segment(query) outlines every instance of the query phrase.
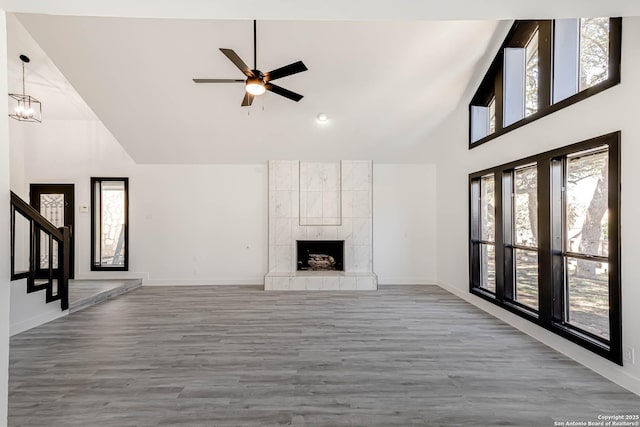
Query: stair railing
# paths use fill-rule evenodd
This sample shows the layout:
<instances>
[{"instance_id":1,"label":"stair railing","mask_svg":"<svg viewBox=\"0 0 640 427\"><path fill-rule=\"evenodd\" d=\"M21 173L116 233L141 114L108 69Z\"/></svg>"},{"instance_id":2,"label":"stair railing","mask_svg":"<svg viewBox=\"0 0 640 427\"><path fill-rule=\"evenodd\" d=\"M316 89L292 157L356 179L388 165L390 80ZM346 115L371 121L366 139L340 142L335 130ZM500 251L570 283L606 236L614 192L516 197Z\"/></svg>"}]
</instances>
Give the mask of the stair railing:
<instances>
[{"instance_id":1,"label":"stair railing","mask_svg":"<svg viewBox=\"0 0 640 427\"><path fill-rule=\"evenodd\" d=\"M63 227L57 228L36 210L14 193L11 191L11 280L27 279L27 293L46 289L46 303L61 300L61 310L68 310L68 287L70 268L70 227ZM28 271L16 271L17 255L16 251L17 235L16 225L17 215L21 215L28 223L29 234L28 263ZM39 259L38 248L42 251L43 240L48 246L48 256L43 260ZM54 251L57 245L57 266L54 262ZM46 268L42 266L43 261L47 263Z\"/></svg>"}]
</instances>

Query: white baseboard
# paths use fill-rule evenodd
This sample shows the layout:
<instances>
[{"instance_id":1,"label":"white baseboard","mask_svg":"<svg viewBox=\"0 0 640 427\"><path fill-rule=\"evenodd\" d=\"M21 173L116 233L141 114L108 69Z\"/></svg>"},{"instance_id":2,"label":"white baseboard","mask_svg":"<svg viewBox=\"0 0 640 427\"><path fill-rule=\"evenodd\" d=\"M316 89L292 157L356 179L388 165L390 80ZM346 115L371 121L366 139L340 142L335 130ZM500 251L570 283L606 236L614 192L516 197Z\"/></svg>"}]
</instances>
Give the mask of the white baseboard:
<instances>
[{"instance_id":1,"label":"white baseboard","mask_svg":"<svg viewBox=\"0 0 640 427\"><path fill-rule=\"evenodd\" d=\"M10 325L10 336L13 336L46 323L68 315L69 311L66 310L64 311L46 312L22 321Z\"/></svg>"},{"instance_id":2,"label":"white baseboard","mask_svg":"<svg viewBox=\"0 0 640 427\"><path fill-rule=\"evenodd\" d=\"M378 284L381 285L433 285L437 283L437 279L426 277L408 277L386 276L378 276Z\"/></svg>"},{"instance_id":3,"label":"white baseboard","mask_svg":"<svg viewBox=\"0 0 640 427\"><path fill-rule=\"evenodd\" d=\"M510 325L544 344L581 364L613 382L640 396L640 378L626 372L624 368L597 355L535 324L472 294L467 290L463 290L439 281L438 286Z\"/></svg>"},{"instance_id":4,"label":"white baseboard","mask_svg":"<svg viewBox=\"0 0 640 427\"><path fill-rule=\"evenodd\" d=\"M258 277L251 277L227 279L218 278L212 279L151 279L143 281L143 286L236 286L243 285L264 286L264 276L260 276Z\"/></svg>"},{"instance_id":5,"label":"white baseboard","mask_svg":"<svg viewBox=\"0 0 640 427\"><path fill-rule=\"evenodd\" d=\"M143 279L143 286L208 286L212 285L219 286L230 285L234 286L243 285L264 285L264 276L258 277L231 278L225 279L216 278L212 279ZM417 277L382 277L378 276L378 285L436 285L437 281L433 278Z\"/></svg>"}]
</instances>

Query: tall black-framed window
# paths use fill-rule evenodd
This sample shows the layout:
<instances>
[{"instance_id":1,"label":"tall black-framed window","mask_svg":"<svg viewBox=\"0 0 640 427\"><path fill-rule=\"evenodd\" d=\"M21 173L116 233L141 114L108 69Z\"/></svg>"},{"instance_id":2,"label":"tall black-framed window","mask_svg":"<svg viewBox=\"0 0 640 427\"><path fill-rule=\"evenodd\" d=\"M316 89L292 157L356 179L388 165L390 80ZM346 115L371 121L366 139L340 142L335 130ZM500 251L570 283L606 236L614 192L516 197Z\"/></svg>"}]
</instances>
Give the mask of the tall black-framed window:
<instances>
[{"instance_id":1,"label":"tall black-framed window","mask_svg":"<svg viewBox=\"0 0 640 427\"><path fill-rule=\"evenodd\" d=\"M505 295L512 303L522 308L537 313L539 306L539 276L538 263L539 257L538 234L538 172L537 163L531 163L517 166L503 174L503 184L512 202L504 207L507 214L504 218L505 228L509 231L504 234L505 258L509 259L504 263L512 274L505 274L506 290Z\"/></svg>"},{"instance_id":2,"label":"tall black-framed window","mask_svg":"<svg viewBox=\"0 0 640 427\"><path fill-rule=\"evenodd\" d=\"M620 83L621 44L622 18L601 17L551 20L517 20L513 25L472 99L469 105L469 148L473 148L510 131ZM491 114L490 106L493 101L493 125L489 126Z\"/></svg>"},{"instance_id":3,"label":"tall black-framed window","mask_svg":"<svg viewBox=\"0 0 640 427\"><path fill-rule=\"evenodd\" d=\"M495 205L496 198L495 179L494 174L490 173L478 178L476 183L471 190L474 194L473 199L476 206L473 210L474 214L474 219L472 222L473 233L476 237L473 241L473 249L477 266L474 284L483 291L495 294L496 290L496 248Z\"/></svg>"},{"instance_id":4,"label":"tall black-framed window","mask_svg":"<svg viewBox=\"0 0 640 427\"><path fill-rule=\"evenodd\" d=\"M91 177L91 271L128 271L129 260L128 215L128 178L101 178Z\"/></svg>"},{"instance_id":5,"label":"tall black-framed window","mask_svg":"<svg viewBox=\"0 0 640 427\"><path fill-rule=\"evenodd\" d=\"M470 291L588 349L618 364L622 363L620 256L620 133L616 132L489 169L470 174ZM495 230L494 249L495 289L487 288L482 272L491 264L483 253L483 228L491 224L484 213L483 186L494 188L495 216L492 223Z\"/></svg>"}]
</instances>

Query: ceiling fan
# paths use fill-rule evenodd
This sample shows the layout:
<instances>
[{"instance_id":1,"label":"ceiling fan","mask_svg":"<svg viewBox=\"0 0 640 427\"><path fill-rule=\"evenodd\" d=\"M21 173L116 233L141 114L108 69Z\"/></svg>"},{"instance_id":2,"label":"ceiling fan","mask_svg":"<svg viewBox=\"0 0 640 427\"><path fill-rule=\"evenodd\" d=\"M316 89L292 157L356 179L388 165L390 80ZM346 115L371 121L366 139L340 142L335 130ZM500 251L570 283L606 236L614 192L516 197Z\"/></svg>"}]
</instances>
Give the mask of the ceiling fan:
<instances>
[{"instance_id":1,"label":"ceiling fan","mask_svg":"<svg viewBox=\"0 0 640 427\"><path fill-rule=\"evenodd\" d=\"M265 73L257 69L256 24L256 20L253 21L254 39L254 69L250 69L240 57L231 49L220 48L220 50L246 77L246 79L202 79L196 78L192 80L196 83L244 83L246 92L243 100L241 106L249 106L252 104L254 97L263 94L267 90L296 102L300 101L304 96L296 93L271 83L274 80L309 70L301 60Z\"/></svg>"}]
</instances>

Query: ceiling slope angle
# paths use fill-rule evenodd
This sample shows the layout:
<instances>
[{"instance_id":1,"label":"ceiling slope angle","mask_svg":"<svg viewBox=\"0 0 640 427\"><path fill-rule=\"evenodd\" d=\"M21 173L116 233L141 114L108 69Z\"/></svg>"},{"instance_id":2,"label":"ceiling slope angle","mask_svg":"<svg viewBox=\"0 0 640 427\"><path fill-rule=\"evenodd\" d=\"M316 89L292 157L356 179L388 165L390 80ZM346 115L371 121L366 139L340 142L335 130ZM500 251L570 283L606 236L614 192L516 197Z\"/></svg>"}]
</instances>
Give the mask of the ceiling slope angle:
<instances>
[{"instance_id":1,"label":"ceiling slope angle","mask_svg":"<svg viewBox=\"0 0 640 427\"><path fill-rule=\"evenodd\" d=\"M43 120L97 120L96 116L61 72L21 24L14 15L7 14L7 31L8 35L7 52L7 79L10 92L22 92L22 67L20 56L25 55L31 59L25 69L25 80L26 92L32 95L43 104Z\"/></svg>"},{"instance_id":2,"label":"ceiling slope angle","mask_svg":"<svg viewBox=\"0 0 640 427\"><path fill-rule=\"evenodd\" d=\"M485 71L479 70L496 35L505 26L499 21L333 22L329 21L259 21L257 61L261 69L270 70L302 60L309 71L286 76L286 87L294 93L304 93L304 101L297 103L270 92L255 98L249 108L230 108L239 104L239 85L199 85L192 82L193 77L235 77L239 68L218 50L219 45L231 49L241 58L253 58L252 21L109 18L19 14L18 18L51 60L135 161L148 164L255 163L273 159L329 160L363 158L381 162L416 162L415 153L422 152L430 132L459 105L471 80ZM320 111L332 117L328 124L319 124L316 117Z\"/></svg>"}]
</instances>

